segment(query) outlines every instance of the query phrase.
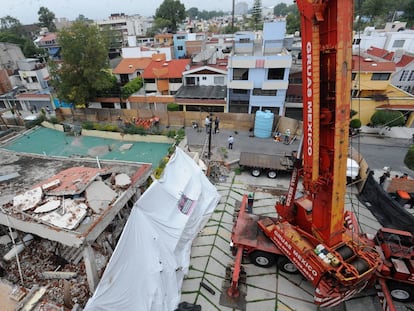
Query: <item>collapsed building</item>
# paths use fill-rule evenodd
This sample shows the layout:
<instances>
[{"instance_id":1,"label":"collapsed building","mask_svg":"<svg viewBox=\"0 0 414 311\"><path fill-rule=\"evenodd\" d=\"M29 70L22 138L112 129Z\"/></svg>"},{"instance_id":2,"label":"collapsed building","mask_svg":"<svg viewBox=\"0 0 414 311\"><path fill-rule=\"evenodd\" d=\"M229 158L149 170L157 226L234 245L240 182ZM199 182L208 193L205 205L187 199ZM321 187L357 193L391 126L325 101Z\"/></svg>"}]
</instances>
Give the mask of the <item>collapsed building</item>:
<instances>
[{"instance_id":1,"label":"collapsed building","mask_svg":"<svg viewBox=\"0 0 414 311\"><path fill-rule=\"evenodd\" d=\"M48 310L62 310L63 306L68 309L84 305L97 285L99 278L113 251L134 203L140 196L152 171L151 164L121 163L110 161L96 161L84 159L53 159L37 156L22 155L1 151L0 188L0 267L1 285L0 305L9 306L9 310L22 309L32 310L36 305L48 305Z\"/></svg>"}]
</instances>

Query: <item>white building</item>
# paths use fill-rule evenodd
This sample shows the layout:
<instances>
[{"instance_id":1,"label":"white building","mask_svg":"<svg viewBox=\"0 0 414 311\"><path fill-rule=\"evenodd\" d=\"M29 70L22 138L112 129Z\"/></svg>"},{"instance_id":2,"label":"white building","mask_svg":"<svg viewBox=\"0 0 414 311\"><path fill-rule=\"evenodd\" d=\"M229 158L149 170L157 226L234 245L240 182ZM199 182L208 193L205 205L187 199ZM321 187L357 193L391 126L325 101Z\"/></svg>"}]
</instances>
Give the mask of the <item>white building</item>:
<instances>
[{"instance_id":1,"label":"white building","mask_svg":"<svg viewBox=\"0 0 414 311\"><path fill-rule=\"evenodd\" d=\"M128 36L132 36L141 37L146 35L147 31L152 25L152 19L151 19L137 15L128 16L123 13L119 14L111 14L108 20L96 21L96 23L100 30L104 30L108 28L111 30L115 30L119 31L122 35L123 41L121 46L128 46Z\"/></svg>"},{"instance_id":2,"label":"white building","mask_svg":"<svg viewBox=\"0 0 414 311\"><path fill-rule=\"evenodd\" d=\"M414 30L409 30L405 29L405 23L395 22L393 23L388 23L384 29L376 29L373 27L367 27L362 33L354 35L354 44L353 48L358 48L358 47L362 50L366 50L372 47L383 49L392 52L394 52L400 49L410 53L414 54Z\"/></svg>"}]
</instances>

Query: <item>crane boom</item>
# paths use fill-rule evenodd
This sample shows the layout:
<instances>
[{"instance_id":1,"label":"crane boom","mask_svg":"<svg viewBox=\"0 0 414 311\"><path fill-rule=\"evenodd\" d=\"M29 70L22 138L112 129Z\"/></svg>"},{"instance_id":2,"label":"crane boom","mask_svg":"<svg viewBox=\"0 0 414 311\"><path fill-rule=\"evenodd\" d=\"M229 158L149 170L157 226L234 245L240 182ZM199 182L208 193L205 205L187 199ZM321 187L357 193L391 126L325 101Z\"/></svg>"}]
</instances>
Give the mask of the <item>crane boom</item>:
<instances>
[{"instance_id":1,"label":"crane boom","mask_svg":"<svg viewBox=\"0 0 414 311\"><path fill-rule=\"evenodd\" d=\"M296 0L301 17L303 68L303 107L304 132L303 167L303 186L312 202L312 220L311 233L321 238L329 246L334 246L342 241L344 203L346 185L346 166L348 146L348 135L350 115L350 102L352 59L352 39L353 7L352 0L322 0L316 1Z\"/></svg>"}]
</instances>

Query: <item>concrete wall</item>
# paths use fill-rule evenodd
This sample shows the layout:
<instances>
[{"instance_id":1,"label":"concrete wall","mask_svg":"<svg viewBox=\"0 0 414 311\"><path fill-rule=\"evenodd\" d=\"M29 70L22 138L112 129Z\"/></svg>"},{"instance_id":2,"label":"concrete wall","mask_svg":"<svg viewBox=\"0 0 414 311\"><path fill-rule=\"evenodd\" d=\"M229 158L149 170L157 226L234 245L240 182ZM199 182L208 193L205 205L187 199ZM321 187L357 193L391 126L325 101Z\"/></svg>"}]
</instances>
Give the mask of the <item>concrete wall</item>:
<instances>
[{"instance_id":1,"label":"concrete wall","mask_svg":"<svg viewBox=\"0 0 414 311\"><path fill-rule=\"evenodd\" d=\"M157 112L155 115L150 109L138 109L134 110L126 109L119 110L109 109L94 109L92 108L80 109L61 108L56 110L58 118L61 122L65 120L75 120L79 122L86 122L84 121L110 123L117 124L119 116L125 122L131 122L133 118L149 119L155 116L160 117L159 125L162 127L172 127L176 128L187 127L191 127L193 122L197 122L202 128L204 125L204 121L209 112L175 111ZM239 130L246 131L254 128L255 114L237 113L214 113L213 116L218 116L220 120L220 129ZM279 116L275 115L274 128L278 128L279 132L284 132L288 127L291 131L292 135L296 133L298 136L302 134L302 122L294 119Z\"/></svg>"}]
</instances>

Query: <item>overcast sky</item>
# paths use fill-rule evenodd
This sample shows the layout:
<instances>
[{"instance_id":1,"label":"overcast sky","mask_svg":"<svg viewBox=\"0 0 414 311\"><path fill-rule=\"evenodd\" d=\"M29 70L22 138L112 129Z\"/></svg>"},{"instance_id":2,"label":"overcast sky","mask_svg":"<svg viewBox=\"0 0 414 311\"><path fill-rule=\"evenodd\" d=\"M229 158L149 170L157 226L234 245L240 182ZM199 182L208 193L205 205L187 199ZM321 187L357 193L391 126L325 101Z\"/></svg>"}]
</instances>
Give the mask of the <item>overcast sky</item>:
<instances>
[{"instance_id":1,"label":"overcast sky","mask_svg":"<svg viewBox=\"0 0 414 311\"><path fill-rule=\"evenodd\" d=\"M42 5L54 13L57 18L67 17L70 20L74 20L81 14L90 19L98 20L107 19L111 13L124 13L128 15L137 14L144 16L153 16L156 10L164 0L0 0L0 18L9 15L16 18L23 24L29 24L38 22L38 10ZM210 11L214 10L219 11L231 11L232 7L232 0L181 0L187 10L192 7L197 7L200 11L205 10ZM266 7L274 6L279 3L283 2L289 5L293 4L293 0L262 0L262 5ZM250 8L253 4L254 0L235 0L235 3L242 2L247 2Z\"/></svg>"}]
</instances>

